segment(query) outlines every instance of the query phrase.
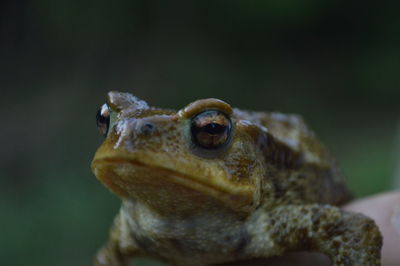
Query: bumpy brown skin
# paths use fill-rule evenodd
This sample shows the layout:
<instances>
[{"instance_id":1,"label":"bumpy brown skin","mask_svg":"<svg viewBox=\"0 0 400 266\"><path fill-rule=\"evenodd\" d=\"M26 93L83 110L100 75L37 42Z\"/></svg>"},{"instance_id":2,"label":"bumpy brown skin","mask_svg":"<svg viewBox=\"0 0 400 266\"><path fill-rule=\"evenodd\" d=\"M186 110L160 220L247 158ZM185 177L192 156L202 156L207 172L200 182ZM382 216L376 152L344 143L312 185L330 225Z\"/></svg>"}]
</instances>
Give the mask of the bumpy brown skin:
<instances>
[{"instance_id":1,"label":"bumpy brown skin","mask_svg":"<svg viewBox=\"0 0 400 266\"><path fill-rule=\"evenodd\" d=\"M122 207L114 222L108 243L100 250L95 259L95 265L128 265L129 258L147 256L175 265L210 265L256 258L267 258L281 255L289 251L314 251L324 253L330 257L334 265L380 265L381 235L375 223L369 218L359 214L342 211L337 206L349 200L350 196L343 183L341 175L330 155L298 116L273 113L249 112L231 108L228 104L216 99L208 99L196 101L178 112L150 107L144 102L128 93L110 92L108 96L108 104L113 112L108 135L96 153L92 165L93 172L101 182L122 199ZM230 142L220 149L212 150L197 147L191 136L190 125L192 117L205 110L219 110L231 119L233 126Z\"/></svg>"}]
</instances>

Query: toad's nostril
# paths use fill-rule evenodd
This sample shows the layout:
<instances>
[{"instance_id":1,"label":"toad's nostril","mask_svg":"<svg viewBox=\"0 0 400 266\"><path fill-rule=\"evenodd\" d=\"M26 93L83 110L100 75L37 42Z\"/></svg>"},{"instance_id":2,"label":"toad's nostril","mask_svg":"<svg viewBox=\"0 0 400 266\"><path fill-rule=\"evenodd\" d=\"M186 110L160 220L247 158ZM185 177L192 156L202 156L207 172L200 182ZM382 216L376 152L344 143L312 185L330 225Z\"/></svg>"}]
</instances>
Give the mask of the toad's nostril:
<instances>
[{"instance_id":1,"label":"toad's nostril","mask_svg":"<svg viewBox=\"0 0 400 266\"><path fill-rule=\"evenodd\" d=\"M148 135L152 134L155 130L155 126L151 123L147 122L143 124L140 128L140 133L144 135Z\"/></svg>"}]
</instances>

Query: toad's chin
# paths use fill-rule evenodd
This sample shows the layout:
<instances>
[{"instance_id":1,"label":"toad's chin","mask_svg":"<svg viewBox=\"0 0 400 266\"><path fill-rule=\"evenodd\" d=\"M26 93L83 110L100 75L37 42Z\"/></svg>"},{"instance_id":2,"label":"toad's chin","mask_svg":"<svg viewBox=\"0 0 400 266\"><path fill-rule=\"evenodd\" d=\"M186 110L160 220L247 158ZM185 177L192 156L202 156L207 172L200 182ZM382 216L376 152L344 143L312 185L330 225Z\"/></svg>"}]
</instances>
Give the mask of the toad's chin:
<instances>
[{"instance_id":1,"label":"toad's chin","mask_svg":"<svg viewBox=\"0 0 400 266\"><path fill-rule=\"evenodd\" d=\"M161 167L152 165L148 165L138 160L113 158L103 158L101 159L95 159L92 163L92 168L97 178L113 192L123 198L129 198L140 201L145 204L161 213L166 214L189 215L200 212L203 210L208 212L212 209L227 209L244 215L253 209L253 195L246 193L232 193L212 184L202 182L197 178L176 171Z\"/></svg>"}]
</instances>

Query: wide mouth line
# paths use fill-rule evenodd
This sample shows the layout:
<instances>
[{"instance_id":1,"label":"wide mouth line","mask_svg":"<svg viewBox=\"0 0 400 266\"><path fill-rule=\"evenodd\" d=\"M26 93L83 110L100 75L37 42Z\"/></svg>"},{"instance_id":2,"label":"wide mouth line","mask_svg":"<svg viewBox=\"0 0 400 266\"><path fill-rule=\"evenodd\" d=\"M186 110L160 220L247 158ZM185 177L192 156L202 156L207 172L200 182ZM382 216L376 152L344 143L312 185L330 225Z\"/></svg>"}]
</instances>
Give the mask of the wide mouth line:
<instances>
[{"instance_id":1,"label":"wide mouth line","mask_svg":"<svg viewBox=\"0 0 400 266\"><path fill-rule=\"evenodd\" d=\"M215 185L211 183L204 182L190 175L186 174L167 168L155 165L150 165L140 161L136 159L116 158L103 158L99 159L95 159L92 164L96 164L98 162L104 162L108 163L113 164L127 163L132 165L132 167L144 168L149 170L154 169L154 170L164 174L169 177L173 177L176 180L180 181L181 185L190 186L190 182L191 183L196 185L218 193L233 195L245 195L249 193L249 191L234 191L230 191L228 187L224 187Z\"/></svg>"}]
</instances>

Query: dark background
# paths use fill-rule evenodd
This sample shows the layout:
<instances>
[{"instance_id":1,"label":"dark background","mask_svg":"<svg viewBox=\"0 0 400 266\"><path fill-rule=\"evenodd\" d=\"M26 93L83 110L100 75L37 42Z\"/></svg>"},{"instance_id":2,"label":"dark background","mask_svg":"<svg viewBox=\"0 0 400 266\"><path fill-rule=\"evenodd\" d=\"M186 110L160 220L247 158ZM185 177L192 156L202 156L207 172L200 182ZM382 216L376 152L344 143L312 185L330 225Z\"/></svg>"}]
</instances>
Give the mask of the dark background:
<instances>
[{"instance_id":1,"label":"dark background","mask_svg":"<svg viewBox=\"0 0 400 266\"><path fill-rule=\"evenodd\" d=\"M156 106L179 108L198 98L218 97L237 107L256 110L276 110L301 114L337 157L356 196L364 196L393 188L393 175L395 167L395 142L400 115L399 99L400 95L400 18L396 2L312 0L234 1L90 1L11 0L0 2L0 87L1 91L0 170L0 256L2 265L90 265L93 254L106 238L108 228L120 202L96 180L89 167L92 156L102 139L95 126L95 112L104 101L106 92L112 89L128 91Z\"/></svg>"}]
</instances>

